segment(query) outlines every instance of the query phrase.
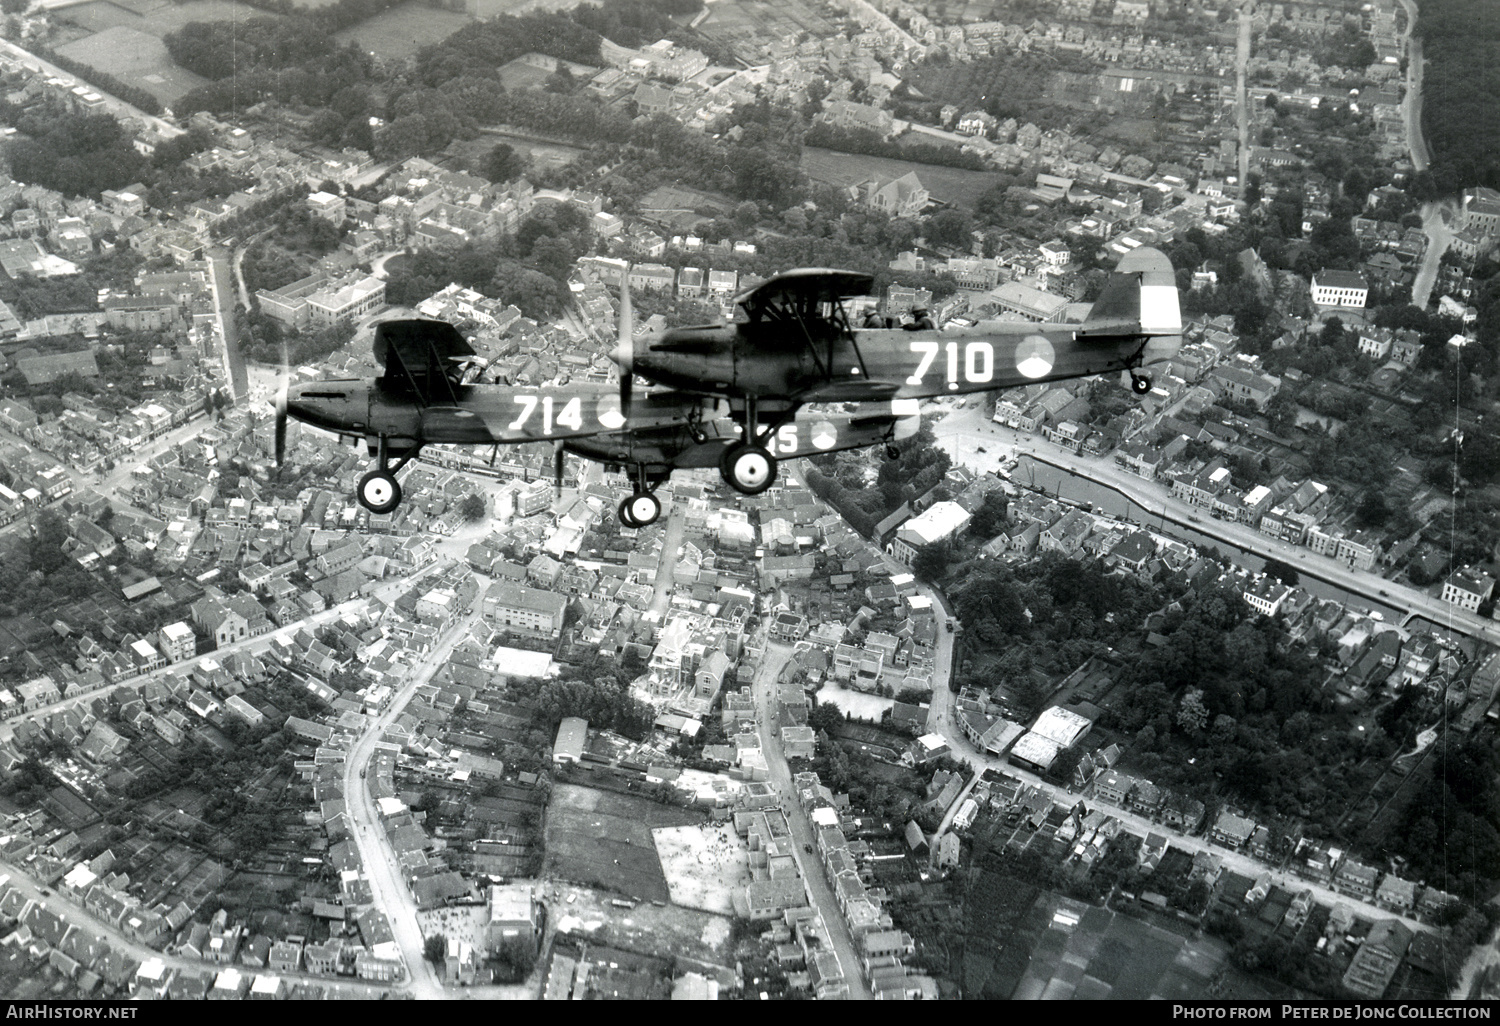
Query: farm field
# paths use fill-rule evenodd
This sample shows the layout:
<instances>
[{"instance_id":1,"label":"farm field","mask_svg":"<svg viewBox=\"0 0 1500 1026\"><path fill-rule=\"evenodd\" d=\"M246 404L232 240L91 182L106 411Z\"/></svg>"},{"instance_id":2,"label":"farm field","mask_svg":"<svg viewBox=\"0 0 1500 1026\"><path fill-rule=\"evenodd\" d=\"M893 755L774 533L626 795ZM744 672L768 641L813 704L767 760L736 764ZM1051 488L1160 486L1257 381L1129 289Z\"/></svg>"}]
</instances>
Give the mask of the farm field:
<instances>
[{"instance_id":1,"label":"farm field","mask_svg":"<svg viewBox=\"0 0 1500 1026\"><path fill-rule=\"evenodd\" d=\"M848 154L815 147L804 147L801 163L801 169L813 179L841 186L857 185L874 177L891 180L914 171L933 199L960 207L972 209L977 200L995 184L995 173L967 170L881 157Z\"/></svg>"},{"instance_id":2,"label":"farm field","mask_svg":"<svg viewBox=\"0 0 1500 1026\"><path fill-rule=\"evenodd\" d=\"M207 79L175 65L159 37L133 27L118 25L59 47L59 53L149 92L164 104L170 105L187 92L207 83Z\"/></svg>"},{"instance_id":3,"label":"farm field","mask_svg":"<svg viewBox=\"0 0 1500 1026\"><path fill-rule=\"evenodd\" d=\"M646 901L667 901L671 897L652 835L652 828L702 823L702 815L645 799L572 784L554 785L546 820L546 859L542 875L621 892Z\"/></svg>"},{"instance_id":4,"label":"farm field","mask_svg":"<svg viewBox=\"0 0 1500 1026\"><path fill-rule=\"evenodd\" d=\"M335 34L334 38L341 47L352 41L382 58L403 59L414 55L424 47L441 41L472 20L466 15L438 10L423 4L407 3L383 13L359 25Z\"/></svg>"}]
</instances>

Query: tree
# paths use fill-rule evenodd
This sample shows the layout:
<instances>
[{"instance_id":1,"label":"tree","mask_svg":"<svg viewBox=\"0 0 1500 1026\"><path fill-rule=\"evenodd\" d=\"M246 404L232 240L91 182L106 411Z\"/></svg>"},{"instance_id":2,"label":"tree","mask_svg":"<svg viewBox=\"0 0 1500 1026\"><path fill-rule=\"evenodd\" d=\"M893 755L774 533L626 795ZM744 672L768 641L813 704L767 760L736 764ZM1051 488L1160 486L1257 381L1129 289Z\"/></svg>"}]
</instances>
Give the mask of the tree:
<instances>
[{"instance_id":1,"label":"tree","mask_svg":"<svg viewBox=\"0 0 1500 1026\"><path fill-rule=\"evenodd\" d=\"M494 183L504 183L512 181L525 173L526 161L511 145L502 142L495 145L484 157L480 169L480 174Z\"/></svg>"},{"instance_id":2,"label":"tree","mask_svg":"<svg viewBox=\"0 0 1500 1026\"><path fill-rule=\"evenodd\" d=\"M1299 582L1299 574L1295 567L1282 560L1274 558L1268 558L1265 563L1264 571L1267 575L1275 578L1290 587L1296 587Z\"/></svg>"},{"instance_id":3,"label":"tree","mask_svg":"<svg viewBox=\"0 0 1500 1026\"><path fill-rule=\"evenodd\" d=\"M1199 688L1189 688L1182 698L1177 720L1179 725L1192 734L1198 734L1204 730L1209 721L1209 711L1204 703L1203 690Z\"/></svg>"},{"instance_id":4,"label":"tree","mask_svg":"<svg viewBox=\"0 0 1500 1026\"><path fill-rule=\"evenodd\" d=\"M969 529L976 538L987 541L1002 531L1007 521L1008 501L1004 492L997 489L986 494L980 508L973 513Z\"/></svg>"},{"instance_id":5,"label":"tree","mask_svg":"<svg viewBox=\"0 0 1500 1026\"><path fill-rule=\"evenodd\" d=\"M460 514L466 522L473 523L483 520L488 515L488 505L484 498L474 492L463 497L459 505Z\"/></svg>"},{"instance_id":6,"label":"tree","mask_svg":"<svg viewBox=\"0 0 1500 1026\"><path fill-rule=\"evenodd\" d=\"M1385 524L1391 515L1391 511L1382 492L1376 489L1368 490L1360 501L1356 513L1356 517L1359 524L1365 527L1379 527Z\"/></svg>"},{"instance_id":7,"label":"tree","mask_svg":"<svg viewBox=\"0 0 1500 1026\"><path fill-rule=\"evenodd\" d=\"M951 558L951 547L946 539L923 546L914 556L911 565L912 573L926 583L936 583L947 575Z\"/></svg>"},{"instance_id":8,"label":"tree","mask_svg":"<svg viewBox=\"0 0 1500 1026\"><path fill-rule=\"evenodd\" d=\"M442 965L446 958L447 950L447 941L444 934L439 933L425 937L423 950L424 958L435 965Z\"/></svg>"}]
</instances>

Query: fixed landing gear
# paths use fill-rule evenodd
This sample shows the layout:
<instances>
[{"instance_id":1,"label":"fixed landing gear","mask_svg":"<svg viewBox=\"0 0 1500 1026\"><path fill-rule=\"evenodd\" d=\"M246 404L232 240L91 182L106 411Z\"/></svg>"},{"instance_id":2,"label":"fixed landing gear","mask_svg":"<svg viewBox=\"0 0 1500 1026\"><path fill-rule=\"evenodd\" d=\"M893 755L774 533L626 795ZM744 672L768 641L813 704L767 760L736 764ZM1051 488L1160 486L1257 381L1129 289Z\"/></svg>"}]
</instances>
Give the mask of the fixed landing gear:
<instances>
[{"instance_id":1,"label":"fixed landing gear","mask_svg":"<svg viewBox=\"0 0 1500 1026\"><path fill-rule=\"evenodd\" d=\"M661 512L661 503L654 494L648 491L634 493L621 502L617 511L620 522L625 526L636 529L650 525L659 519Z\"/></svg>"},{"instance_id":2,"label":"fixed landing gear","mask_svg":"<svg viewBox=\"0 0 1500 1026\"><path fill-rule=\"evenodd\" d=\"M726 447L720 458L719 465L723 480L742 494L757 495L766 491L776 479L778 463L775 457L764 447L741 441Z\"/></svg>"},{"instance_id":3,"label":"fixed landing gear","mask_svg":"<svg viewBox=\"0 0 1500 1026\"><path fill-rule=\"evenodd\" d=\"M1132 372L1130 376L1130 382L1132 391L1138 395L1144 395L1149 393L1152 389L1153 383L1150 377Z\"/></svg>"},{"instance_id":4,"label":"fixed landing gear","mask_svg":"<svg viewBox=\"0 0 1500 1026\"><path fill-rule=\"evenodd\" d=\"M388 441L382 435L375 443L376 468L361 477L356 490L356 496L361 505L374 514L385 514L394 511L400 504L402 497L402 489L395 475L419 452L420 444L403 452L394 467L390 467Z\"/></svg>"},{"instance_id":5,"label":"fixed landing gear","mask_svg":"<svg viewBox=\"0 0 1500 1026\"><path fill-rule=\"evenodd\" d=\"M895 461L900 459L901 453L899 448L893 444L887 444L885 447L885 455L888 460Z\"/></svg>"},{"instance_id":6,"label":"fixed landing gear","mask_svg":"<svg viewBox=\"0 0 1500 1026\"><path fill-rule=\"evenodd\" d=\"M757 495L766 491L775 481L778 470L778 462L763 442L772 437L784 422L790 418L790 413L783 413L762 432L759 428L758 402L753 396L745 400L744 412L738 419L741 430L741 440L726 447L720 455L719 464L722 479L734 489L745 495Z\"/></svg>"},{"instance_id":7,"label":"fixed landing gear","mask_svg":"<svg viewBox=\"0 0 1500 1026\"><path fill-rule=\"evenodd\" d=\"M390 472L377 469L368 473L361 478L357 488L357 500L370 512L376 514L390 513L401 503L402 493L400 484Z\"/></svg>"}]
</instances>

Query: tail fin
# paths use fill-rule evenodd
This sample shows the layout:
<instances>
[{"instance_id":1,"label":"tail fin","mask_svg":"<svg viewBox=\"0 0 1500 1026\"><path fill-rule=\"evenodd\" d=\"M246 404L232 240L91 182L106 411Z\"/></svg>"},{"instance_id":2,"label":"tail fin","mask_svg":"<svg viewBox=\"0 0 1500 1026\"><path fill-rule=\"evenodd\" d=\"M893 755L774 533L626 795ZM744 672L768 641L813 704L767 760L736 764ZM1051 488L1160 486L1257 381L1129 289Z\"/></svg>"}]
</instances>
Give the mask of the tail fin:
<instances>
[{"instance_id":1,"label":"tail fin","mask_svg":"<svg viewBox=\"0 0 1500 1026\"><path fill-rule=\"evenodd\" d=\"M1170 261L1160 250L1150 247L1140 247L1127 254L1112 273L1084 323L1081 335L1141 334L1154 335L1181 335L1182 325L1175 275Z\"/></svg>"}]
</instances>

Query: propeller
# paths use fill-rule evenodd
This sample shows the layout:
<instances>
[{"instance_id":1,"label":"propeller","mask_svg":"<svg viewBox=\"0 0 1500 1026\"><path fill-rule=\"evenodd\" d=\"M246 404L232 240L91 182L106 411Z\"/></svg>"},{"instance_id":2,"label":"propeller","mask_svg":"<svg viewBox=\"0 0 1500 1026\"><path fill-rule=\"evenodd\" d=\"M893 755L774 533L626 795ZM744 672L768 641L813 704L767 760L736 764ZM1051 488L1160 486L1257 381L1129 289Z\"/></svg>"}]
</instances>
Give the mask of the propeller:
<instances>
[{"instance_id":1,"label":"propeller","mask_svg":"<svg viewBox=\"0 0 1500 1026\"><path fill-rule=\"evenodd\" d=\"M619 328L619 343L611 356L620 368L620 407L622 416L629 417L633 386L633 351L634 343L633 310L628 279L629 269L628 266L622 276Z\"/></svg>"},{"instance_id":2,"label":"propeller","mask_svg":"<svg viewBox=\"0 0 1500 1026\"><path fill-rule=\"evenodd\" d=\"M555 491L560 494L563 482L565 454L563 442L559 440L554 443L554 465Z\"/></svg>"},{"instance_id":3,"label":"propeller","mask_svg":"<svg viewBox=\"0 0 1500 1026\"><path fill-rule=\"evenodd\" d=\"M275 457L278 469L282 467L284 461L287 423L287 405L290 375L287 343L283 340L281 346L281 364L275 401Z\"/></svg>"}]
</instances>

